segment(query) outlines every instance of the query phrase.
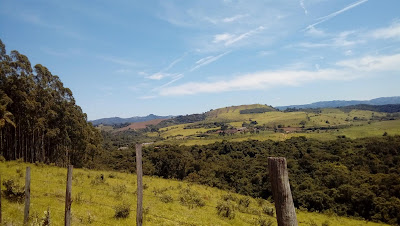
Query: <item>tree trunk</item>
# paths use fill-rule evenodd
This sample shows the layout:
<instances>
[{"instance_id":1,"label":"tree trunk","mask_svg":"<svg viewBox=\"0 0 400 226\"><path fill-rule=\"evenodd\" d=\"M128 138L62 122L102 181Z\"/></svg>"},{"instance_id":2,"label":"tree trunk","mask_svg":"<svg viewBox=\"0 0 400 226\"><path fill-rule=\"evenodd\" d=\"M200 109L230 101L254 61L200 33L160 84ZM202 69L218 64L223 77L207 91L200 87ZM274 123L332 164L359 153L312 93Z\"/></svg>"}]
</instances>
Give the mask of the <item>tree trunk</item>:
<instances>
[{"instance_id":1,"label":"tree trunk","mask_svg":"<svg viewBox=\"0 0 400 226\"><path fill-rule=\"evenodd\" d=\"M270 180L271 181L273 197L275 204L278 226L298 226L294 205L290 188L286 162L286 159L282 157L268 157L268 164Z\"/></svg>"}]
</instances>

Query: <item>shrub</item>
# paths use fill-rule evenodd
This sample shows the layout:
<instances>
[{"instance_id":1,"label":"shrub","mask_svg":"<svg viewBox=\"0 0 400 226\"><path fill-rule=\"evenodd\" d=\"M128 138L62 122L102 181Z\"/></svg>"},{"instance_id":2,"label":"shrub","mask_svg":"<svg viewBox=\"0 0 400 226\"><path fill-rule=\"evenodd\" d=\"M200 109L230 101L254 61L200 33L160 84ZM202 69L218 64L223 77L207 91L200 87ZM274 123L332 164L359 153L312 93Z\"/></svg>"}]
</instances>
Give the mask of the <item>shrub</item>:
<instances>
[{"instance_id":1,"label":"shrub","mask_svg":"<svg viewBox=\"0 0 400 226\"><path fill-rule=\"evenodd\" d=\"M113 191L115 192L116 197L120 197L124 194L126 193L127 189L126 185L122 184L123 185L115 185L117 186L113 187Z\"/></svg>"},{"instance_id":2,"label":"shrub","mask_svg":"<svg viewBox=\"0 0 400 226\"><path fill-rule=\"evenodd\" d=\"M265 206L262 208L263 213L273 217L274 216L274 212L275 212L273 207Z\"/></svg>"},{"instance_id":3,"label":"shrub","mask_svg":"<svg viewBox=\"0 0 400 226\"><path fill-rule=\"evenodd\" d=\"M130 205L125 203L123 204L121 204L114 207L115 213L114 217L117 218L125 218L129 217L130 211Z\"/></svg>"},{"instance_id":4,"label":"shrub","mask_svg":"<svg viewBox=\"0 0 400 226\"><path fill-rule=\"evenodd\" d=\"M22 202L25 196L24 187L25 186L22 186L18 183L16 182L12 179L8 179L3 182L3 184L6 189L3 193L6 199L7 199L14 202Z\"/></svg>"},{"instance_id":5,"label":"shrub","mask_svg":"<svg viewBox=\"0 0 400 226\"><path fill-rule=\"evenodd\" d=\"M330 224L328 220L327 220L323 222L322 225L323 226L329 226Z\"/></svg>"},{"instance_id":6,"label":"shrub","mask_svg":"<svg viewBox=\"0 0 400 226\"><path fill-rule=\"evenodd\" d=\"M250 198L246 197L244 198L240 198L239 201L239 206L246 207L246 208L249 207L251 200L250 202Z\"/></svg>"},{"instance_id":7,"label":"shrub","mask_svg":"<svg viewBox=\"0 0 400 226\"><path fill-rule=\"evenodd\" d=\"M164 194L160 196L160 201L165 202L163 203L168 203L173 202L173 200L172 196L171 196L167 194Z\"/></svg>"},{"instance_id":8,"label":"shrub","mask_svg":"<svg viewBox=\"0 0 400 226\"><path fill-rule=\"evenodd\" d=\"M222 196L222 199L225 201L235 201L236 203L237 199L234 195L233 195L230 193L227 194Z\"/></svg>"},{"instance_id":9,"label":"shrub","mask_svg":"<svg viewBox=\"0 0 400 226\"><path fill-rule=\"evenodd\" d=\"M261 217L257 219L256 220L256 225L263 226L271 226L273 225L273 221L272 220L268 220L262 217Z\"/></svg>"},{"instance_id":10,"label":"shrub","mask_svg":"<svg viewBox=\"0 0 400 226\"><path fill-rule=\"evenodd\" d=\"M101 175L97 175L92 181L91 179L91 184L94 185L104 184L105 183L105 179L103 174L99 174ZM88 176L89 178L89 175Z\"/></svg>"},{"instance_id":11,"label":"shrub","mask_svg":"<svg viewBox=\"0 0 400 226\"><path fill-rule=\"evenodd\" d=\"M7 160L3 157L5 156L0 155L0 162L5 162Z\"/></svg>"},{"instance_id":12,"label":"shrub","mask_svg":"<svg viewBox=\"0 0 400 226\"><path fill-rule=\"evenodd\" d=\"M235 217L235 213L233 205L228 201L224 201L219 203L216 208L217 210L217 214L222 217L224 217L230 219L234 219Z\"/></svg>"},{"instance_id":13,"label":"shrub","mask_svg":"<svg viewBox=\"0 0 400 226\"><path fill-rule=\"evenodd\" d=\"M154 195L164 194L168 189L169 188L154 188L153 191Z\"/></svg>"},{"instance_id":14,"label":"shrub","mask_svg":"<svg viewBox=\"0 0 400 226\"><path fill-rule=\"evenodd\" d=\"M205 206L205 203L203 199L201 198L199 193L195 191L193 191L188 187L189 188L185 188L180 191L180 197L179 197L181 205L188 206L190 210L191 209L195 207L201 207Z\"/></svg>"}]
</instances>

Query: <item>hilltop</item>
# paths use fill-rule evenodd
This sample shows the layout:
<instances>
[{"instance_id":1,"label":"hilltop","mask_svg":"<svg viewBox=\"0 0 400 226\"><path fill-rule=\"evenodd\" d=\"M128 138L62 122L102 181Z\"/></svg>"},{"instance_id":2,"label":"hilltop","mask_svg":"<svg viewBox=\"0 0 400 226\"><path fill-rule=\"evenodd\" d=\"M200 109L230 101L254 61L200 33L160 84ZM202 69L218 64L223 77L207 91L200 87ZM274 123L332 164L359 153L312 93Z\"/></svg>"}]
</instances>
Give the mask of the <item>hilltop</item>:
<instances>
[{"instance_id":1,"label":"hilltop","mask_svg":"<svg viewBox=\"0 0 400 226\"><path fill-rule=\"evenodd\" d=\"M342 100L326 101L322 101L316 102L309 104L298 105L280 106L275 107L280 110L284 110L288 108L306 109L311 108L332 108L348 106L355 105L363 104L372 105L379 105L396 104L400 104L400 96L396 96L392 97L382 97L369 100L361 101L363 100L352 100L348 101Z\"/></svg>"},{"instance_id":2,"label":"hilltop","mask_svg":"<svg viewBox=\"0 0 400 226\"><path fill-rule=\"evenodd\" d=\"M152 120L157 119L167 119L173 117L171 116L160 116L152 114L150 114L146 116L136 116L128 118L113 117L109 118L103 118L95 120L91 120L90 122L95 126L101 125L110 126L114 125L130 123L137 122L143 122Z\"/></svg>"}]
</instances>

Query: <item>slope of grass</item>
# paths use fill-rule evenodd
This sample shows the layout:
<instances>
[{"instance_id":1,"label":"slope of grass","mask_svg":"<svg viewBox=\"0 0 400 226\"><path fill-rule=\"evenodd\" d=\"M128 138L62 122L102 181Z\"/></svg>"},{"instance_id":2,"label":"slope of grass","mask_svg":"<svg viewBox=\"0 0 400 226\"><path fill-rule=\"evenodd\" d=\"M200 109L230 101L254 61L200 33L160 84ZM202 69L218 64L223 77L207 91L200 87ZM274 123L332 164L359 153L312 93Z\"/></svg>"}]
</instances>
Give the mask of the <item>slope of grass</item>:
<instances>
[{"instance_id":1,"label":"slope of grass","mask_svg":"<svg viewBox=\"0 0 400 226\"><path fill-rule=\"evenodd\" d=\"M263 210L272 208L272 204L265 200L257 199L231 193L214 188L173 180L168 180L145 176L144 181L144 225L262 225L276 225L275 218L267 214ZM115 172L97 171L82 169L73 169L72 195L73 199L72 210L72 225L135 225L136 200L136 176L131 174ZM44 216L44 211L50 209L50 218L53 225L63 225L66 176L66 169L38 164L30 164L15 161L0 163L0 170L3 182L10 179L22 185L24 184L25 167L31 166L31 194L30 223L40 221ZM324 223L328 225L384 225L375 223L323 214L298 211L299 225L320 225ZM2 201L3 221L8 225L22 225L24 204L6 200L3 194ZM223 197L235 201L228 201L236 216L231 219L217 215L216 206L223 201ZM130 215L124 219L115 218L115 207L122 205L130 207ZM189 194L190 198L196 198L205 206L188 206L182 204L182 200L186 200L188 196L183 194ZM247 207L240 204L239 200L250 201ZM104 179L100 179L102 174ZM1 189L5 189L2 184Z\"/></svg>"},{"instance_id":2,"label":"slope of grass","mask_svg":"<svg viewBox=\"0 0 400 226\"><path fill-rule=\"evenodd\" d=\"M386 113L375 112L363 110L352 110L346 111L339 109L324 109L306 112L301 111L291 112L272 111L263 113L251 114L239 114L242 109L267 108L271 107L263 105L241 105L243 106L230 107L213 110L207 113L208 116L206 120L199 122L172 126L160 129L160 136L164 138L163 143L175 143L187 145L196 145L208 144L224 140L237 141L241 141L250 139L257 140L270 140L280 141L294 137L303 136L323 140L332 140L337 138L337 136L346 136L352 138L379 136L386 132L392 135L400 134L400 120L382 121L378 121L377 118L386 116ZM193 129L187 129L186 127L197 125L208 124L216 122L223 122L234 128L242 127L243 124L249 124L253 121L256 121L258 126L264 126L268 128L284 127L299 128L304 126L304 129L314 129L292 133L288 133L280 131L274 133L271 129L257 133L238 133L227 136L220 136L216 133L207 133L207 131L214 129L220 129L220 127L211 129L202 127ZM339 129L325 129L332 127ZM203 137L198 135L204 134ZM155 135L150 133L147 135Z\"/></svg>"}]
</instances>

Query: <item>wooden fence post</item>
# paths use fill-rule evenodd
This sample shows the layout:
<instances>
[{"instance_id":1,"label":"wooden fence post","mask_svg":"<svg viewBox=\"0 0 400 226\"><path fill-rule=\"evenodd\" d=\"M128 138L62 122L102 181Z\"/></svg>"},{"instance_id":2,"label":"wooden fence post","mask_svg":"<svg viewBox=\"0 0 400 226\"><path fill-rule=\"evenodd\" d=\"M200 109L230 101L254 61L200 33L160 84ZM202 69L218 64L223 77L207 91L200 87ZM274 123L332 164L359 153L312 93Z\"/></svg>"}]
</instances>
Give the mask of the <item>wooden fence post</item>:
<instances>
[{"instance_id":1,"label":"wooden fence post","mask_svg":"<svg viewBox=\"0 0 400 226\"><path fill-rule=\"evenodd\" d=\"M67 179L66 191L65 208L65 221L64 219L65 224L63 225L67 226L70 226L71 224L71 208L72 200L71 196L72 184L72 174L73 166L71 165L68 166Z\"/></svg>"},{"instance_id":2,"label":"wooden fence post","mask_svg":"<svg viewBox=\"0 0 400 226\"><path fill-rule=\"evenodd\" d=\"M0 176L0 226L2 223L2 215L1 200L1 194L2 192L1 187L2 183L1 178L1 173Z\"/></svg>"},{"instance_id":3,"label":"wooden fence post","mask_svg":"<svg viewBox=\"0 0 400 226\"><path fill-rule=\"evenodd\" d=\"M286 159L282 157L268 157L268 164L270 180L272 185L272 189L273 197L275 204L278 226L297 226L298 224L290 187L287 169Z\"/></svg>"},{"instance_id":4,"label":"wooden fence post","mask_svg":"<svg viewBox=\"0 0 400 226\"><path fill-rule=\"evenodd\" d=\"M30 167L28 167L26 168L25 185L25 200L24 217L24 225L27 225L28 223L29 217L30 199L30 182L31 180Z\"/></svg>"},{"instance_id":5,"label":"wooden fence post","mask_svg":"<svg viewBox=\"0 0 400 226\"><path fill-rule=\"evenodd\" d=\"M142 226L143 218L142 208L143 194L142 175L143 174L142 169L142 144L136 144L136 163L137 183L137 211L136 222L137 226Z\"/></svg>"}]
</instances>

